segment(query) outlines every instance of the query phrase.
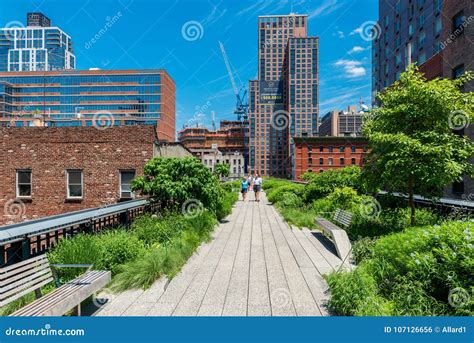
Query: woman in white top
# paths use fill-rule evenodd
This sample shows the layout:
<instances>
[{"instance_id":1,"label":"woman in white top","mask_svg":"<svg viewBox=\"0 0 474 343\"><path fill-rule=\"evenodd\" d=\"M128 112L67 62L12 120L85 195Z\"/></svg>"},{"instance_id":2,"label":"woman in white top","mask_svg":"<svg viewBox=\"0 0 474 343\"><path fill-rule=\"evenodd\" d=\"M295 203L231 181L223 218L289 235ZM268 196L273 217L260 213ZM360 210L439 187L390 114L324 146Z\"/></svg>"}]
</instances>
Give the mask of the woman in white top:
<instances>
[{"instance_id":1,"label":"woman in white top","mask_svg":"<svg viewBox=\"0 0 474 343\"><path fill-rule=\"evenodd\" d=\"M259 196L260 194L263 181L259 174L257 173L254 180L254 185L253 187L255 195L255 201L258 202L260 201Z\"/></svg>"}]
</instances>

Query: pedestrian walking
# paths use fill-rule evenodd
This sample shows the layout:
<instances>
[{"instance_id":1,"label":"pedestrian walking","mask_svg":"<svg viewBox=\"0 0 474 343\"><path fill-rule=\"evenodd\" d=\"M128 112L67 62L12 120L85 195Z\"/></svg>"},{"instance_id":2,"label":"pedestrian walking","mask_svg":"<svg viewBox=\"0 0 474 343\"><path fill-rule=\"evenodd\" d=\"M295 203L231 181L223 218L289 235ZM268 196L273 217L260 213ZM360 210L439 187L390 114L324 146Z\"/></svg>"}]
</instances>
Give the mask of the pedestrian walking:
<instances>
[{"instance_id":1,"label":"pedestrian walking","mask_svg":"<svg viewBox=\"0 0 474 343\"><path fill-rule=\"evenodd\" d=\"M256 173L255 178L253 182L253 188L255 196L255 201L258 202L260 201L260 194L262 186L263 181L261 177L258 173Z\"/></svg>"},{"instance_id":2,"label":"pedestrian walking","mask_svg":"<svg viewBox=\"0 0 474 343\"><path fill-rule=\"evenodd\" d=\"M244 201L246 200L246 196L248 191L248 180L244 177L242 180L241 185L242 201Z\"/></svg>"}]
</instances>

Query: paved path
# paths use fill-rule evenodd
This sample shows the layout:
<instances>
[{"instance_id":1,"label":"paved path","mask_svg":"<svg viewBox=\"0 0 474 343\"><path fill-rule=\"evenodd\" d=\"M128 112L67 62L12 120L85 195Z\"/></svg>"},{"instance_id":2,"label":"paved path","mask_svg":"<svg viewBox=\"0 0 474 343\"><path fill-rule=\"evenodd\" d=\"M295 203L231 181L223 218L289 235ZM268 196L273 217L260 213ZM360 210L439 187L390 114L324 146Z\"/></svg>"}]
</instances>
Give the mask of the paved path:
<instances>
[{"instance_id":1,"label":"paved path","mask_svg":"<svg viewBox=\"0 0 474 343\"><path fill-rule=\"evenodd\" d=\"M290 228L263 194L261 202L248 201L236 203L232 213L216 230L211 241L202 245L183 268L181 272L170 281L163 279L157 281L147 290L130 290L116 296L95 315L104 316L296 316L314 316L329 315L325 305L328 298L327 285L322 276L340 267L342 262L331 248L320 235L305 229Z\"/></svg>"}]
</instances>

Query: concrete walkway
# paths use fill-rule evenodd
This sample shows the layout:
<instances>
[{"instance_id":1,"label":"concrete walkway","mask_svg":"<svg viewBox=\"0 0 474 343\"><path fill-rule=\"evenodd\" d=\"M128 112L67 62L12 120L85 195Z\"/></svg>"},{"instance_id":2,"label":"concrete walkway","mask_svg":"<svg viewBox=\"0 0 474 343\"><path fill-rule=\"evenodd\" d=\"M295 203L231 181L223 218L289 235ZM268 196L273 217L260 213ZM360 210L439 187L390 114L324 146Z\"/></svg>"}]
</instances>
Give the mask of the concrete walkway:
<instances>
[{"instance_id":1,"label":"concrete walkway","mask_svg":"<svg viewBox=\"0 0 474 343\"><path fill-rule=\"evenodd\" d=\"M239 201L234 207L232 214L217 228L211 241L202 245L186 264L180 273L169 282L165 279L158 280L147 290L129 290L116 296L110 295L112 299L95 314L101 316L315 316L328 315L326 304L328 297L327 285L322 276L340 267L342 263L330 246L321 235L305 229L290 228L264 195L261 202L247 201Z\"/></svg>"}]
</instances>

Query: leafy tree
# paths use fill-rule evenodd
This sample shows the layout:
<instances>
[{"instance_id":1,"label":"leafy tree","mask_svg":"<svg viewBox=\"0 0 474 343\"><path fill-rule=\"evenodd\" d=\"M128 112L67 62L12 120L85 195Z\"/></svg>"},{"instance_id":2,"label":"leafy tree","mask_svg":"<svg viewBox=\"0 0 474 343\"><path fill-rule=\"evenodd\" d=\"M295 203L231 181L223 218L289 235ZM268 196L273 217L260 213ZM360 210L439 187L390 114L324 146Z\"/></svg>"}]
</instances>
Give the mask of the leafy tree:
<instances>
[{"instance_id":1,"label":"leafy tree","mask_svg":"<svg viewBox=\"0 0 474 343\"><path fill-rule=\"evenodd\" d=\"M173 209L178 209L186 203L192 206L203 206L216 213L221 205L222 201L223 193L218 180L199 160L193 157L187 158L160 158L151 159L144 167L144 176L137 177L132 184L132 189L140 192L151 197L160 204L162 208Z\"/></svg>"},{"instance_id":2,"label":"leafy tree","mask_svg":"<svg viewBox=\"0 0 474 343\"><path fill-rule=\"evenodd\" d=\"M411 211L411 226L415 224L415 208L413 196L417 194L431 198L439 197L447 185L461 180L464 175L473 176L473 168L469 161L474 152L473 144L468 138L453 132L453 128L468 124L473 117L474 93L462 93L462 85L473 78L471 74L467 74L457 80L439 79L428 81L416 66L411 66L401 76L399 81L377 96L382 106L373 110L365 122L364 133L368 138L371 151L367 157L363 173L364 178L373 188L380 187L388 191L396 191L408 194Z\"/></svg>"},{"instance_id":3,"label":"leafy tree","mask_svg":"<svg viewBox=\"0 0 474 343\"><path fill-rule=\"evenodd\" d=\"M214 173L219 177L228 177L230 174L230 165L228 164L223 164L217 163L215 166L215 168Z\"/></svg>"}]
</instances>

